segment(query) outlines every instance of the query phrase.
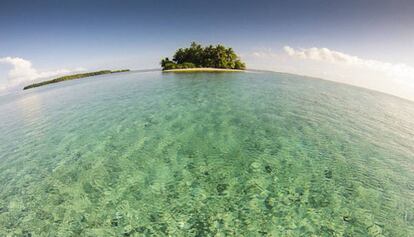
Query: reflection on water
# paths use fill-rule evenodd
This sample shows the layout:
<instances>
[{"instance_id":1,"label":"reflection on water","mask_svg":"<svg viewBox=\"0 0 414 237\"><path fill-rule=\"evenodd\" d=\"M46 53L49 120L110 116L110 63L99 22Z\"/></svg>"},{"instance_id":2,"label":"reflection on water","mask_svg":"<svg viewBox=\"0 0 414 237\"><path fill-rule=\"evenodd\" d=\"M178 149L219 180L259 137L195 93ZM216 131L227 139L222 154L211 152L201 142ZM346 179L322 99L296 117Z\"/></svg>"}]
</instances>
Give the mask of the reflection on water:
<instances>
[{"instance_id":1,"label":"reflection on water","mask_svg":"<svg viewBox=\"0 0 414 237\"><path fill-rule=\"evenodd\" d=\"M164 74L155 72L109 75L90 80L71 81L32 90L11 102L0 105L0 166L0 235L41 236L49 233L60 236L301 236L411 236L414 232L414 104L391 96L338 84L276 73L192 74Z\"/></svg>"},{"instance_id":2,"label":"reflection on water","mask_svg":"<svg viewBox=\"0 0 414 237\"><path fill-rule=\"evenodd\" d=\"M32 95L16 100L16 107L20 116L19 116L22 120L24 124L24 127L29 127L29 128L36 124L41 123L42 118L42 102L40 97L36 94L30 94ZM42 139L43 133L42 134L42 129L33 129L31 133L26 135L28 136L32 136L33 139Z\"/></svg>"}]
</instances>

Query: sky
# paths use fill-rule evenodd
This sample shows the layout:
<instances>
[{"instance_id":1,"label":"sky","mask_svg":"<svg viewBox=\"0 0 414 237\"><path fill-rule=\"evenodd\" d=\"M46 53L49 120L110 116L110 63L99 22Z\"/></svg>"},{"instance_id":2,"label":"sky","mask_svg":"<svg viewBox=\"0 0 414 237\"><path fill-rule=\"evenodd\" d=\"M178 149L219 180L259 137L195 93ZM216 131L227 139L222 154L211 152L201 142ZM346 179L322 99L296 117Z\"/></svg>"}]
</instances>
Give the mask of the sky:
<instances>
[{"instance_id":1,"label":"sky","mask_svg":"<svg viewBox=\"0 0 414 237\"><path fill-rule=\"evenodd\" d=\"M64 74L102 69L118 69L122 68L139 69L159 68L159 62L162 57L171 56L177 48L188 46L193 40L202 44L222 44L232 47L246 63L248 68L272 70L322 78L372 89L414 100L414 0L357 0L339 1L325 0L279 1L275 0L235 1L224 0L196 1L110 1L106 0L94 1L38 1L0 0L0 94L11 93L32 82Z\"/></svg>"}]
</instances>

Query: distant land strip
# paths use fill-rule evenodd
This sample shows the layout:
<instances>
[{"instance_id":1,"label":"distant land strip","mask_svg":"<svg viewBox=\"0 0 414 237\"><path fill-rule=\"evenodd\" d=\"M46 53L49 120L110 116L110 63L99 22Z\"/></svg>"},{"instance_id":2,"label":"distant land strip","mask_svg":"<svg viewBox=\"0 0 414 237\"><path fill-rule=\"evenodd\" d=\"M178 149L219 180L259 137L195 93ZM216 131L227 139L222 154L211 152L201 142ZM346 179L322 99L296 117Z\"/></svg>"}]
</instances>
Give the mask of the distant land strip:
<instances>
[{"instance_id":1,"label":"distant land strip","mask_svg":"<svg viewBox=\"0 0 414 237\"><path fill-rule=\"evenodd\" d=\"M25 90L50 84L56 83L64 81L77 79L94 76L106 74L118 73L122 72L126 72L131 71L128 69L125 69L121 70L117 70L113 71L109 70L104 70L92 72L77 74L70 75L59 77L54 79L41 82L32 84L24 87L23 90Z\"/></svg>"}]
</instances>

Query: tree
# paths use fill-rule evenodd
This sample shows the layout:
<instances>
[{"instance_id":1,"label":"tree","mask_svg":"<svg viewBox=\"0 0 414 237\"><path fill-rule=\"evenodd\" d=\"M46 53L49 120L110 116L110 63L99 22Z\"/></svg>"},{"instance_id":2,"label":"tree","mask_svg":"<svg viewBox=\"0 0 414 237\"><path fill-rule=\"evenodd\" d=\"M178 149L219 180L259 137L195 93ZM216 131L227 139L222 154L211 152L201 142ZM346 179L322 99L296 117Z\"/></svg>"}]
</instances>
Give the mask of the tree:
<instances>
[{"instance_id":1,"label":"tree","mask_svg":"<svg viewBox=\"0 0 414 237\"><path fill-rule=\"evenodd\" d=\"M167 63L171 62L167 56L166 58L162 59L160 64L162 64L160 65L164 68Z\"/></svg>"},{"instance_id":2,"label":"tree","mask_svg":"<svg viewBox=\"0 0 414 237\"><path fill-rule=\"evenodd\" d=\"M235 66L234 69L238 69L243 70L246 68L245 63L241 62L240 60L236 60L235 62Z\"/></svg>"},{"instance_id":3,"label":"tree","mask_svg":"<svg viewBox=\"0 0 414 237\"><path fill-rule=\"evenodd\" d=\"M238 69L245 69L245 64L241 62L239 58L232 48L227 48L223 45L219 44L215 46L210 45L205 47L203 47L195 42L192 42L189 48L180 48L174 53L172 61L167 58L161 60L161 65L164 70L175 68L184 68L207 67L219 68Z\"/></svg>"}]
</instances>

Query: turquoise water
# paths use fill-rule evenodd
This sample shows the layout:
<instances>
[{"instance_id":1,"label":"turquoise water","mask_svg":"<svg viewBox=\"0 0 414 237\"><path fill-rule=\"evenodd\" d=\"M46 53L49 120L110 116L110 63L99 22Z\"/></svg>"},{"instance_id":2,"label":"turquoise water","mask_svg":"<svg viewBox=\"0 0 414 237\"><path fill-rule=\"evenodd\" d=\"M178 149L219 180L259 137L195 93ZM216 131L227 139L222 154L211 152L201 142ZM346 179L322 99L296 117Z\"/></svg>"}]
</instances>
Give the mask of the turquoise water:
<instances>
[{"instance_id":1,"label":"turquoise water","mask_svg":"<svg viewBox=\"0 0 414 237\"><path fill-rule=\"evenodd\" d=\"M70 81L29 90L17 95L0 98L0 236L250 236L414 236L414 103L383 94L340 84L297 76L277 73L215 73L163 74L159 72L136 73L132 72Z\"/></svg>"}]
</instances>

